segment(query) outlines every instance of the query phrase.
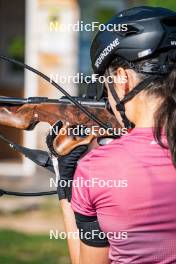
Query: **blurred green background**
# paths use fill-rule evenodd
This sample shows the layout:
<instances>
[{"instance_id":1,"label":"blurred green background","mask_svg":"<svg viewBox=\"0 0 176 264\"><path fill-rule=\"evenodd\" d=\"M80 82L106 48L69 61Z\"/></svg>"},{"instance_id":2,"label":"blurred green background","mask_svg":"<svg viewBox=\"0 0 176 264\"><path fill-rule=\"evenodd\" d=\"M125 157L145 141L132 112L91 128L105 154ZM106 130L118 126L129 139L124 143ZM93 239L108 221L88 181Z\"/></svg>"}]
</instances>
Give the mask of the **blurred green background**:
<instances>
[{"instance_id":1,"label":"blurred green background","mask_svg":"<svg viewBox=\"0 0 176 264\"><path fill-rule=\"evenodd\" d=\"M5 264L21 264L25 263L36 264L42 263L40 264L69 264L68 253L66 243L66 241L49 240L47 235L37 235L31 234L31 235L11 230L1 230L0 233L0 263Z\"/></svg>"}]
</instances>

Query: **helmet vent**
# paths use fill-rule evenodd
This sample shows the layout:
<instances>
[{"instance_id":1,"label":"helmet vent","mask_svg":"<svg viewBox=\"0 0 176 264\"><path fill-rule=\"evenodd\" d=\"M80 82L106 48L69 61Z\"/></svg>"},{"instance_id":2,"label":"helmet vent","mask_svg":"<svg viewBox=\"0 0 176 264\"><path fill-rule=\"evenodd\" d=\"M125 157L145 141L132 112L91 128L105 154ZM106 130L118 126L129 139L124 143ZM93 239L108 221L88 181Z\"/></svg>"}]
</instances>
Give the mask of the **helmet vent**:
<instances>
[{"instance_id":1,"label":"helmet vent","mask_svg":"<svg viewBox=\"0 0 176 264\"><path fill-rule=\"evenodd\" d=\"M163 24L166 26L174 28L173 27L175 28L176 26L176 18L172 19L174 18L164 18L163 20Z\"/></svg>"},{"instance_id":2,"label":"helmet vent","mask_svg":"<svg viewBox=\"0 0 176 264\"><path fill-rule=\"evenodd\" d=\"M138 33L139 31L140 30L135 27L131 25L127 25L127 31L121 32L120 31L121 35L122 35L126 37L127 36L133 35Z\"/></svg>"}]
</instances>

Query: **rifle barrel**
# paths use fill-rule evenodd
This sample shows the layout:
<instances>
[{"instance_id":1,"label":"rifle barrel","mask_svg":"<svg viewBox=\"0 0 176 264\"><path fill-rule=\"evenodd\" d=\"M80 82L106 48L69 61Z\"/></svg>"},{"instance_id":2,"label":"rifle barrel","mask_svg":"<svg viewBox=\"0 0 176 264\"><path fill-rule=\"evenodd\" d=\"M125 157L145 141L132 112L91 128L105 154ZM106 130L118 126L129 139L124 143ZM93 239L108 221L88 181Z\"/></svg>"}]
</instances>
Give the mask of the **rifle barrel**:
<instances>
[{"instance_id":1,"label":"rifle barrel","mask_svg":"<svg viewBox=\"0 0 176 264\"><path fill-rule=\"evenodd\" d=\"M6 105L5 104L15 105L32 104L38 104L47 102L48 103L59 103L59 100L55 99L50 99L46 97L36 97L22 98L8 97L0 96L0 104Z\"/></svg>"},{"instance_id":2,"label":"rifle barrel","mask_svg":"<svg viewBox=\"0 0 176 264\"><path fill-rule=\"evenodd\" d=\"M50 99L47 97L38 97L20 98L10 97L0 96L0 105L17 105L32 104L51 103L73 104L71 101L64 96L59 99ZM86 106L95 107L99 107L103 108L107 105L106 104L104 100L98 101L94 99L85 98L81 97L74 97L81 105Z\"/></svg>"}]
</instances>

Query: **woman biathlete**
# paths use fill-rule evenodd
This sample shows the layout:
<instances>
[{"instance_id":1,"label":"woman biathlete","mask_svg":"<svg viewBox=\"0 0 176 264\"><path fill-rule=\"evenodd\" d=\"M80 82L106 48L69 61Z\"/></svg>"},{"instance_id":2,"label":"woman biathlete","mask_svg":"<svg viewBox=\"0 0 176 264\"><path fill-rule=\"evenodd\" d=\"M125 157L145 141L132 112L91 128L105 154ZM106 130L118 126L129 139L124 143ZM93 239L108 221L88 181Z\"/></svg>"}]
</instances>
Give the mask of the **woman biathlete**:
<instances>
[{"instance_id":1,"label":"woman biathlete","mask_svg":"<svg viewBox=\"0 0 176 264\"><path fill-rule=\"evenodd\" d=\"M74 178L74 183L72 187L72 196L70 204L71 189L58 185L58 194L61 201L66 230L70 234L75 232L79 229L80 238L69 235L68 242L72 264L105 264L109 263L130 264L176 264L176 129L176 13L168 9L149 7L137 7L123 11L107 22L114 25L127 24L127 31L104 30L98 32L93 41L91 48L91 58L94 72L100 76L125 79L125 82L106 83L103 92L107 92L108 101L115 116L122 126L129 129L129 133L113 141L106 145L95 148L83 157L81 157L87 146L78 147L67 156L59 160L60 179L67 181Z\"/></svg>"}]
</instances>

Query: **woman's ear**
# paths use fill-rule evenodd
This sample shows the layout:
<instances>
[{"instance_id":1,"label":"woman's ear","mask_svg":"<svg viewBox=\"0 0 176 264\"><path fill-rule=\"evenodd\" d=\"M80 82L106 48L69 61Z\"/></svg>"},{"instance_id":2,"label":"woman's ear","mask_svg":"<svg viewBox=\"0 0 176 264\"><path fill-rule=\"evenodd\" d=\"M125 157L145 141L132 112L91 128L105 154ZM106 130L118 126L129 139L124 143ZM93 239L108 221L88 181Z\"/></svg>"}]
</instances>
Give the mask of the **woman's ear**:
<instances>
[{"instance_id":1,"label":"woman's ear","mask_svg":"<svg viewBox=\"0 0 176 264\"><path fill-rule=\"evenodd\" d=\"M125 68L119 67L116 71L116 73L114 79L114 87L120 99L124 99L123 98L129 91L129 86L128 81L129 83L129 78L127 70L123 69Z\"/></svg>"},{"instance_id":2,"label":"woman's ear","mask_svg":"<svg viewBox=\"0 0 176 264\"><path fill-rule=\"evenodd\" d=\"M127 81L128 88L127 86L128 92L129 92L134 89L134 88L140 81L140 80L137 74L136 73L133 69L126 69L125 71L127 76L128 82Z\"/></svg>"}]
</instances>

